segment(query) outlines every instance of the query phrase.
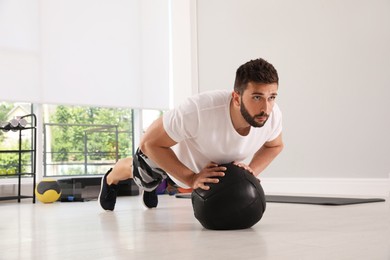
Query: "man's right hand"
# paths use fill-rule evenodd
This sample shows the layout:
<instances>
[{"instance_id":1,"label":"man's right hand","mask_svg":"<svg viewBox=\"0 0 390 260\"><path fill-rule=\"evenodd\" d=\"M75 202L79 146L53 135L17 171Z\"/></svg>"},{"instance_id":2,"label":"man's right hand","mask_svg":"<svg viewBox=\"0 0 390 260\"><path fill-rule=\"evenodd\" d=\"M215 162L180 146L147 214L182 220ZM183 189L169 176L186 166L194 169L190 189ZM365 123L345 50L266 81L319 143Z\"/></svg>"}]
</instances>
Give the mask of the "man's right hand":
<instances>
[{"instance_id":1,"label":"man's right hand","mask_svg":"<svg viewBox=\"0 0 390 260\"><path fill-rule=\"evenodd\" d=\"M209 190L211 188L206 184L209 183L218 183L219 179L215 177L222 177L226 174L223 172L227 170L227 168L226 167L218 166L218 164L211 162L197 174L195 174L192 178L192 183L191 187L194 189L200 188L205 190Z\"/></svg>"}]
</instances>

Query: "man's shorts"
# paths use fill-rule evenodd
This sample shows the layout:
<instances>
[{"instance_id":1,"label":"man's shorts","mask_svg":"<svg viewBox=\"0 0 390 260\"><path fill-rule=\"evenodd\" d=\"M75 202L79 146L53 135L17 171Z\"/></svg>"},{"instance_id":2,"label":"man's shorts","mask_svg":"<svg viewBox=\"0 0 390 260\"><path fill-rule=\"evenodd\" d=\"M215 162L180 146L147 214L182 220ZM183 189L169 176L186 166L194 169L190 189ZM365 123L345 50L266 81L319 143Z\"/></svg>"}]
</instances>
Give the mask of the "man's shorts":
<instances>
[{"instance_id":1,"label":"man's shorts","mask_svg":"<svg viewBox=\"0 0 390 260\"><path fill-rule=\"evenodd\" d=\"M167 173L161 169L152 161L145 155L142 152L139 147L133 157L133 177L134 181L138 186L146 191L151 191L155 190L162 181L168 177Z\"/></svg>"}]
</instances>

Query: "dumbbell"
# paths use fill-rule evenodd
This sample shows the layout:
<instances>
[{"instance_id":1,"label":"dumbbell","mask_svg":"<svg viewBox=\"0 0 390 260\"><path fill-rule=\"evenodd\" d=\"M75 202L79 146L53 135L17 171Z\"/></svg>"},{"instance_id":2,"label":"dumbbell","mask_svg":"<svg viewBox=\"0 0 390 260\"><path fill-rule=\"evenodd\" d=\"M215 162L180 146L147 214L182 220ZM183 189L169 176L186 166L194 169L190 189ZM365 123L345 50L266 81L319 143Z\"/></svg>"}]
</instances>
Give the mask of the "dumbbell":
<instances>
[{"instance_id":1,"label":"dumbbell","mask_svg":"<svg viewBox=\"0 0 390 260\"><path fill-rule=\"evenodd\" d=\"M9 122L2 126L3 127L3 131L8 132L10 130L14 131L18 131L20 128L24 128L27 124L27 120L23 118L13 118L15 119L11 119Z\"/></svg>"}]
</instances>

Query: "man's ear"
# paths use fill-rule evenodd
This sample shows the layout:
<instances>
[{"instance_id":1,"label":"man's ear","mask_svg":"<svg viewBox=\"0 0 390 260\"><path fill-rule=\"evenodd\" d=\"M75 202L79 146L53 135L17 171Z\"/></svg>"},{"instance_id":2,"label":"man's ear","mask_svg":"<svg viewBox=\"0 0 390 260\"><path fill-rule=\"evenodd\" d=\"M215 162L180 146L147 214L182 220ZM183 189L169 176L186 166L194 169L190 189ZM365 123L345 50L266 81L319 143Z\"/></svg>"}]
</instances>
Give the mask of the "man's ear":
<instances>
[{"instance_id":1,"label":"man's ear","mask_svg":"<svg viewBox=\"0 0 390 260\"><path fill-rule=\"evenodd\" d=\"M234 91L232 93L232 99L233 105L238 106L240 106L241 98L240 99L240 94L238 92Z\"/></svg>"}]
</instances>

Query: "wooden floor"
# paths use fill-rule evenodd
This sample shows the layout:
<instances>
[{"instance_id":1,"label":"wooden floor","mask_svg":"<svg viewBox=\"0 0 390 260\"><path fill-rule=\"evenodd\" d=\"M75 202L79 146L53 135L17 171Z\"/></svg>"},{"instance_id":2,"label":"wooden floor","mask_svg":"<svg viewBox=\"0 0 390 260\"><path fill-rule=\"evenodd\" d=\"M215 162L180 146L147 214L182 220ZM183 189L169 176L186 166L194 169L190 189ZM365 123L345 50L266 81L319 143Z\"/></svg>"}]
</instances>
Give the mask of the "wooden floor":
<instances>
[{"instance_id":1,"label":"wooden floor","mask_svg":"<svg viewBox=\"0 0 390 260\"><path fill-rule=\"evenodd\" d=\"M320 259L333 260L344 259L381 260L390 259L390 207L388 201L384 202L341 206L325 206L290 204L268 203L266 212L261 221L252 228L238 231L211 231L203 229L194 217L190 199L179 199L166 195L161 195L158 209L148 210L143 207L140 196L130 197L119 197L115 212L104 212L96 201L44 204L40 203L32 204L30 199L23 200L20 204L14 201L0 202L0 259L51 259L177 259L270 259L274 260L283 259Z\"/></svg>"}]
</instances>

